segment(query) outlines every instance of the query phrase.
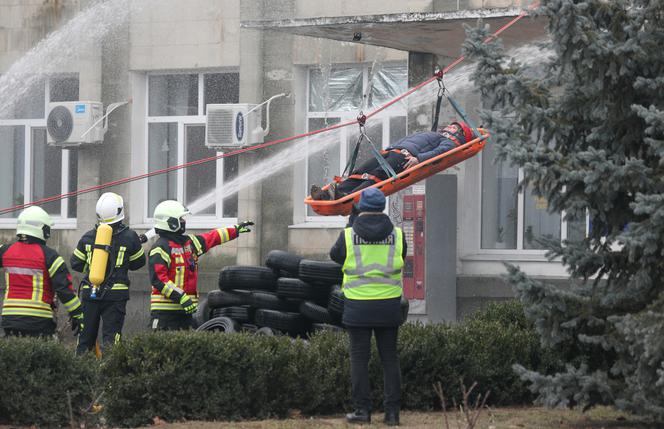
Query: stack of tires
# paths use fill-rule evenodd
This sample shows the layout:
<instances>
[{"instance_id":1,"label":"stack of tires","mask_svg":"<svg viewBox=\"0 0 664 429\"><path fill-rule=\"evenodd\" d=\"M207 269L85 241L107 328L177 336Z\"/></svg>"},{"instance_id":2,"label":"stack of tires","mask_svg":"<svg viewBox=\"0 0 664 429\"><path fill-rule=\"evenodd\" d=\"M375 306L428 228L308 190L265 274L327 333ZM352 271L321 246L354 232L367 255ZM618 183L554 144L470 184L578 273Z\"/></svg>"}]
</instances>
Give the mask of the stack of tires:
<instances>
[{"instance_id":1,"label":"stack of tires","mask_svg":"<svg viewBox=\"0 0 664 429\"><path fill-rule=\"evenodd\" d=\"M229 332L248 331L266 335L287 334L293 336L303 336L311 332L322 330L341 330L341 318L344 300L339 287L342 280L341 266L331 261L316 261L304 259L294 254L274 249L267 256L264 266L229 266L221 270L219 278L219 289L211 292L199 302L199 309L196 318L199 325L198 330L215 330Z\"/></svg>"}]
</instances>

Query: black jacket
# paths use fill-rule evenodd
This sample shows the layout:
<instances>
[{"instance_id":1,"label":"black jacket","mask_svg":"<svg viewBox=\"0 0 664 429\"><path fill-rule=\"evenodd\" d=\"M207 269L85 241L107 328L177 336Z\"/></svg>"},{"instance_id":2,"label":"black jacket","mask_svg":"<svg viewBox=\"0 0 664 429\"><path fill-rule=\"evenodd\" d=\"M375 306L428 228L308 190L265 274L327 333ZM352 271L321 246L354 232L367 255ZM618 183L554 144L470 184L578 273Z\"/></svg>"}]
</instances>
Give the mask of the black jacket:
<instances>
[{"instance_id":1,"label":"black jacket","mask_svg":"<svg viewBox=\"0 0 664 429\"><path fill-rule=\"evenodd\" d=\"M345 299L343 322L344 326L367 327L394 327L400 325L402 321L400 306L400 298L382 300L355 300ZM382 214L360 214L352 220L352 227L355 233L367 241L381 241L393 232L394 226L388 216ZM336 242L330 251L330 258L342 266L346 258L346 244L344 231L342 231ZM403 236L403 250L402 255L405 259L407 249L405 236Z\"/></svg>"},{"instance_id":2,"label":"black jacket","mask_svg":"<svg viewBox=\"0 0 664 429\"><path fill-rule=\"evenodd\" d=\"M129 293L128 288L130 284L128 272L140 269L146 264L146 257L137 233L122 223L112 224L113 234L104 284L97 293L97 299L114 300L129 300ZM91 290L88 279L89 265L91 261L97 226L91 230L87 231L80 240L70 260L72 269L85 274L82 287L82 299L90 299Z\"/></svg>"}]
</instances>

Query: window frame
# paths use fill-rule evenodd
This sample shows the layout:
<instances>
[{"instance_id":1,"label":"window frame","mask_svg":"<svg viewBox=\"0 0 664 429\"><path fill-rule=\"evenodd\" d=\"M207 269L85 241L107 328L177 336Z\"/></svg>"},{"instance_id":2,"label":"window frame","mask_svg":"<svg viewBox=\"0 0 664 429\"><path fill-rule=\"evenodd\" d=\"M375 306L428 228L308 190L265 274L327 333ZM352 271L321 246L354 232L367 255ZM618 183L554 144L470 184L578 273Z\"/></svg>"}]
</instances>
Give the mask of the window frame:
<instances>
[{"instance_id":1,"label":"window frame","mask_svg":"<svg viewBox=\"0 0 664 429\"><path fill-rule=\"evenodd\" d=\"M205 110L204 99L205 94L204 79L206 74L240 73L236 68L230 69L200 71L190 70L166 71L155 71L147 72L145 76L145 108L143 137L144 171L149 172L149 124L154 123L175 123L177 127L177 165L185 164L186 150L186 137L185 130L186 126L206 125L206 114L201 114ZM163 116L149 116L149 96L150 84L149 80L151 76L192 75L198 75L198 98L197 115ZM215 215L199 215L189 214L187 220L187 227L193 229L202 229L233 225L237 224L237 217L223 217L223 199L218 193L215 208ZM152 213L149 213L149 179L144 181L141 186L142 193L145 197L142 212L143 223L147 225L153 225ZM176 197L178 201L185 201L185 169L179 169L175 170L176 178ZM224 158L217 158L216 163L216 188L221 189L223 185ZM217 151L216 156L220 155L222 151Z\"/></svg>"},{"instance_id":2,"label":"window frame","mask_svg":"<svg viewBox=\"0 0 664 429\"><path fill-rule=\"evenodd\" d=\"M24 134L24 169L23 200L24 204L33 201L33 187L34 181L33 172L34 156L32 135L34 129L47 129L47 117L50 100L51 79L62 76L75 75L79 80L79 95L80 93L80 75L68 73L46 75L44 82L44 117L35 119L0 119L0 127L9 126L22 126ZM60 215L49 214L54 222L53 229L77 229L77 217L69 218L69 198L62 198L60 202ZM70 151L75 149L61 149L62 162L61 175L61 185L60 190L61 194L69 192L69 179ZM0 229L14 229L16 225L16 218L21 211L15 211L11 218L0 218Z\"/></svg>"},{"instance_id":3,"label":"window frame","mask_svg":"<svg viewBox=\"0 0 664 429\"><path fill-rule=\"evenodd\" d=\"M482 195L484 187L484 181L482 165L487 160L483 151L480 154L480 160L477 174L479 175L479 192L477 192L476 206L479 214L476 225L478 233L477 240L475 244L479 254L494 255L504 255L506 254L544 256L547 251L546 249L527 249L523 248L524 242L525 210L525 203L526 197L524 189L520 189L517 194L517 223L516 228L517 232L516 243L516 248L482 248L482 224L483 220L482 205ZM562 211L560 215L560 242L566 240L568 235L568 223L565 219L566 212ZM517 183L522 183L525 177L523 169L519 168L517 174ZM585 234L588 235L588 218L586 215L585 224Z\"/></svg>"},{"instance_id":4,"label":"window frame","mask_svg":"<svg viewBox=\"0 0 664 429\"><path fill-rule=\"evenodd\" d=\"M309 132L309 119L339 118L341 123L356 119L360 111L333 111L329 112L319 111L309 112L311 89L311 70L317 68L317 65L306 66L306 96L304 102L304 116L305 130ZM382 111L369 119L367 123L375 123L379 121L382 123L382 150L390 145L390 117L405 117L407 125L408 111L404 104L399 103L388 109ZM310 215L307 207L304 211L304 222L309 225L327 227L331 225L346 225L346 216L330 216ZM365 96L369 87L370 69L373 63L367 62L363 63L334 63L330 67L356 67L362 69L362 90L363 104L365 104ZM340 137L339 171L342 171L349 156L348 145L343 143L348 142L350 125L339 129ZM303 199L309 194L309 154L304 160L304 189L300 191ZM383 65L404 65L408 68L408 61L385 61ZM364 109L369 111L374 108L362 106L360 110ZM385 209L389 209L389 196ZM394 115L395 109L399 114Z\"/></svg>"}]
</instances>

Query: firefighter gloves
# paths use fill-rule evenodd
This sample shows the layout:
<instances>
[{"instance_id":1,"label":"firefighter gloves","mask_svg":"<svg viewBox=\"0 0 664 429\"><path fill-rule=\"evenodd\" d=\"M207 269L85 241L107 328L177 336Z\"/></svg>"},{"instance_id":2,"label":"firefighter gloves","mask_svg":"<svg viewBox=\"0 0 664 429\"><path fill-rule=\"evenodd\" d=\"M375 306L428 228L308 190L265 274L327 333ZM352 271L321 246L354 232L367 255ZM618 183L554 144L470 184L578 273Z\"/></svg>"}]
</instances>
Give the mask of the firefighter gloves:
<instances>
[{"instance_id":1,"label":"firefighter gloves","mask_svg":"<svg viewBox=\"0 0 664 429\"><path fill-rule=\"evenodd\" d=\"M80 312L74 315L71 315L71 328L74 335L77 336L81 334L83 330L84 326L83 318L83 314L84 313Z\"/></svg>"},{"instance_id":2,"label":"firefighter gloves","mask_svg":"<svg viewBox=\"0 0 664 429\"><path fill-rule=\"evenodd\" d=\"M188 314L194 314L197 310L197 304L192 301L191 298L184 294L180 300L180 304L187 315Z\"/></svg>"},{"instance_id":3,"label":"firefighter gloves","mask_svg":"<svg viewBox=\"0 0 664 429\"><path fill-rule=\"evenodd\" d=\"M254 221L244 221L237 225L236 224L236 229L238 233L238 234L243 233L251 232L251 229L248 227L254 225Z\"/></svg>"}]
</instances>

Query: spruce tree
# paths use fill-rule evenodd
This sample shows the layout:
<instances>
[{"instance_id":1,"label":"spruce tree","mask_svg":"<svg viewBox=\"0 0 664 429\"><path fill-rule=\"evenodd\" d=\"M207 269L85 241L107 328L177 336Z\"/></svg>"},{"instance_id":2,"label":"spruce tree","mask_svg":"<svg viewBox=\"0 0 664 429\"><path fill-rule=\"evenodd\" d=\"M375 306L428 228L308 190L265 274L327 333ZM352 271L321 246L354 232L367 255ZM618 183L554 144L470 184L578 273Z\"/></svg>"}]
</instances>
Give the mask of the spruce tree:
<instances>
[{"instance_id":1,"label":"spruce tree","mask_svg":"<svg viewBox=\"0 0 664 429\"><path fill-rule=\"evenodd\" d=\"M508 58L499 41L482 44L489 31L486 27L468 28L464 52L478 63L472 79L483 97L482 122L491 132L498 157L524 170L523 190L528 184L537 195L547 198L551 212L564 212L567 220L588 218L592 227L582 241L546 241L549 259L560 259L570 274L569 287L559 287L524 274L517 266L507 265L508 278L545 344L558 350L566 363L557 374L541 374L522 367L514 367L538 395L538 402L551 406L590 407L604 403L664 422L664 1L612 0L543 0L535 14L547 20L549 38L539 44L542 54L536 61L520 62Z\"/></svg>"}]
</instances>

